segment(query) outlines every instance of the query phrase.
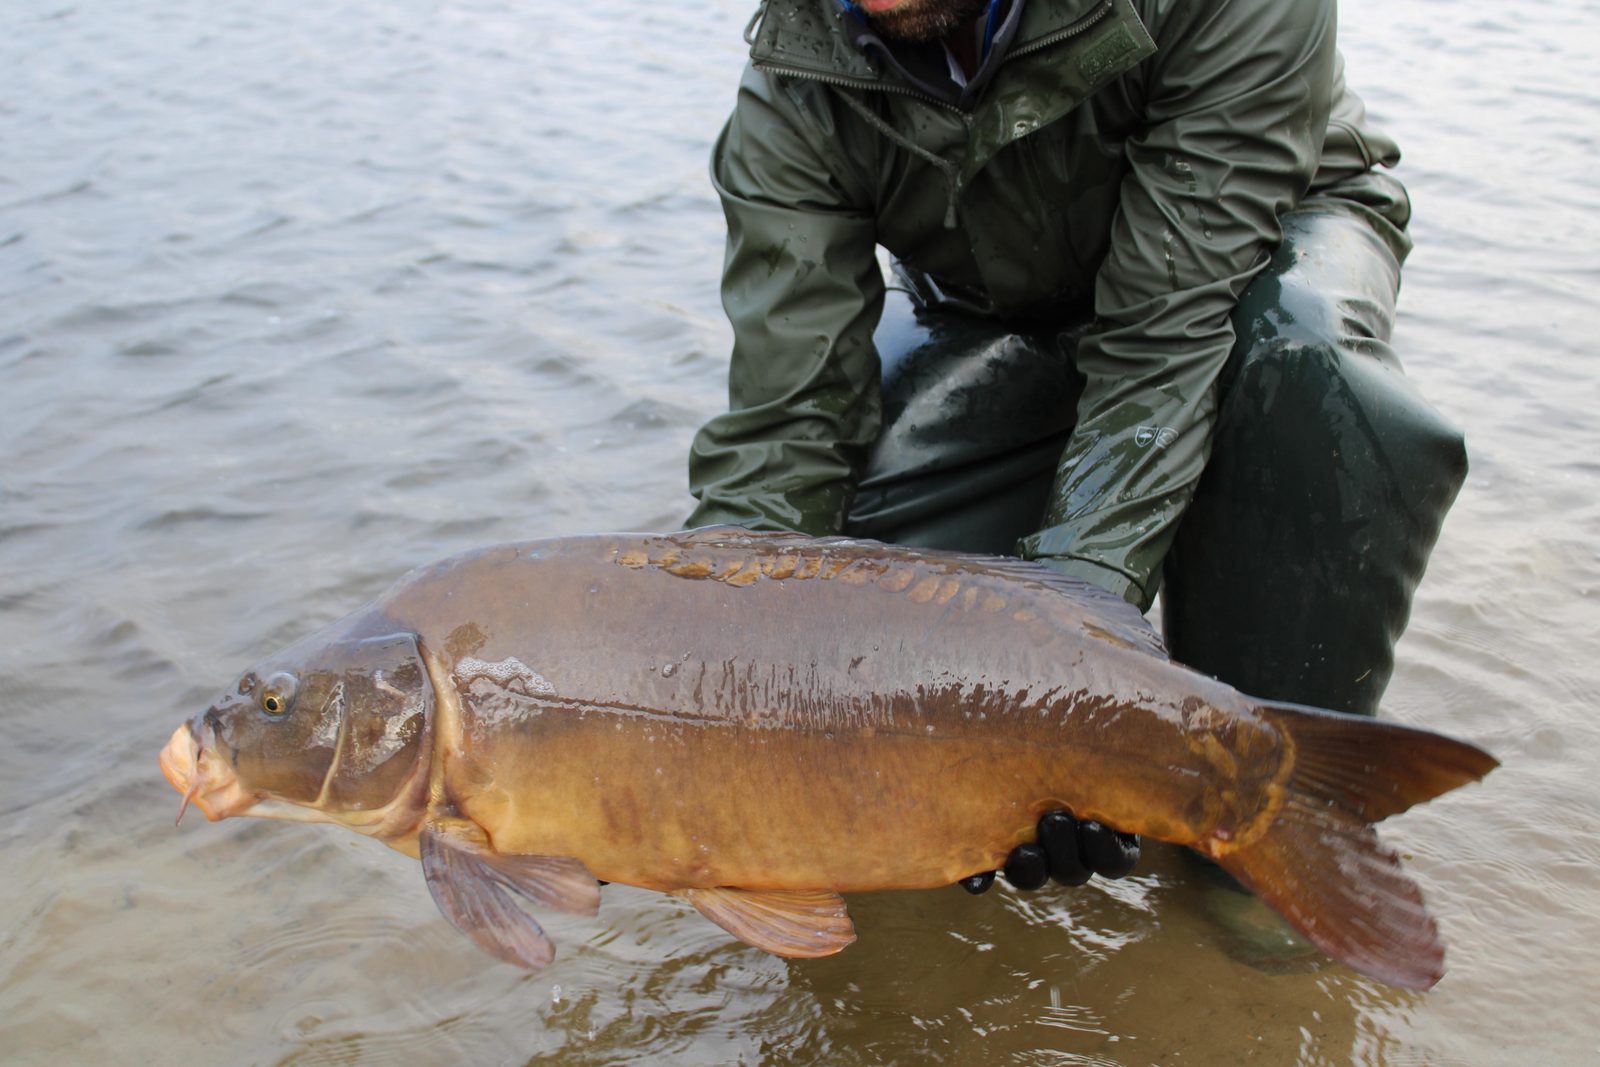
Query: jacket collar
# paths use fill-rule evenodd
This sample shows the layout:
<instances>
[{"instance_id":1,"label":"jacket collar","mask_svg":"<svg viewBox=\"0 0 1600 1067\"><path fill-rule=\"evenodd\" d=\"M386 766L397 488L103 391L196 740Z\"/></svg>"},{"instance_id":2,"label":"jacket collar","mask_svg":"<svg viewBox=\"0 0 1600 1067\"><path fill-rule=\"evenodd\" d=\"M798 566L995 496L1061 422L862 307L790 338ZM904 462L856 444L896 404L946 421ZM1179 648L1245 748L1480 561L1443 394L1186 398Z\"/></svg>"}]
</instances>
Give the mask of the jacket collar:
<instances>
[{"instance_id":1,"label":"jacket collar","mask_svg":"<svg viewBox=\"0 0 1600 1067\"><path fill-rule=\"evenodd\" d=\"M1000 64L1002 68L963 120L972 134L960 159L940 160L954 200L962 189L1001 149L1061 119L1102 87L1157 51L1131 0L1028 0L1015 36ZM851 45L843 10L834 0L768 0L750 24L751 58L756 68L782 76L809 78L841 88L898 92L928 99L928 94ZM843 101L895 142L907 147L907 141L857 93L845 92Z\"/></svg>"},{"instance_id":2,"label":"jacket collar","mask_svg":"<svg viewBox=\"0 0 1600 1067\"><path fill-rule=\"evenodd\" d=\"M863 33L876 37L857 15L850 14L835 0L763 0L747 36L752 46L751 57L756 64L798 75L864 87L886 88L905 81L904 77L875 56L876 48L857 46ZM1033 0L1027 3L1009 49L1012 54L1028 50L1109 13L1115 0Z\"/></svg>"}]
</instances>

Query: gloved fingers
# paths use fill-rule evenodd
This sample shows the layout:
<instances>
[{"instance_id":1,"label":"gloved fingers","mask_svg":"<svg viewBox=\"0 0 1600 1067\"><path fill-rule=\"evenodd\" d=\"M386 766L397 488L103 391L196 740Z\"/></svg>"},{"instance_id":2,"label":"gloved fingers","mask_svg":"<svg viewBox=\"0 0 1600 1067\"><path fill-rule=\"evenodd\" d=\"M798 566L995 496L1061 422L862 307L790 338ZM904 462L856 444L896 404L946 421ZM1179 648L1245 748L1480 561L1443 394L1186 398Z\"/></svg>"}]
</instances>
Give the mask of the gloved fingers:
<instances>
[{"instance_id":1,"label":"gloved fingers","mask_svg":"<svg viewBox=\"0 0 1600 1067\"><path fill-rule=\"evenodd\" d=\"M1140 856L1140 844L1137 835L1121 833L1094 821L1082 821L1077 826L1082 860L1093 873L1112 879L1122 878L1133 870Z\"/></svg>"},{"instance_id":2,"label":"gloved fingers","mask_svg":"<svg viewBox=\"0 0 1600 1067\"><path fill-rule=\"evenodd\" d=\"M973 895L980 895L988 890L994 882L996 872L989 871L973 875L961 880L958 884L969 893Z\"/></svg>"},{"instance_id":3,"label":"gloved fingers","mask_svg":"<svg viewBox=\"0 0 1600 1067\"><path fill-rule=\"evenodd\" d=\"M1047 855L1050 876L1059 884L1067 886L1085 885L1094 872L1084 856L1079 822L1064 810L1054 810L1042 816L1037 825L1038 840Z\"/></svg>"},{"instance_id":4,"label":"gloved fingers","mask_svg":"<svg viewBox=\"0 0 1600 1067\"><path fill-rule=\"evenodd\" d=\"M1092 820L1078 821L1066 810L1058 809L1046 813L1037 824L1038 843L1019 846L1009 854L1002 872L1010 884L1019 889L1035 891L1051 879L1064 886L1082 886L1094 875L1115 879L1124 877L1133 870L1140 856L1140 843L1137 835L1121 833ZM982 894L993 884L996 872L983 872L961 880L959 884L972 895Z\"/></svg>"},{"instance_id":5,"label":"gloved fingers","mask_svg":"<svg viewBox=\"0 0 1600 1067\"><path fill-rule=\"evenodd\" d=\"M1036 843L1016 847L1009 855L1003 869L1006 880L1018 889L1033 890L1042 887L1049 878L1049 862L1045 849Z\"/></svg>"}]
</instances>

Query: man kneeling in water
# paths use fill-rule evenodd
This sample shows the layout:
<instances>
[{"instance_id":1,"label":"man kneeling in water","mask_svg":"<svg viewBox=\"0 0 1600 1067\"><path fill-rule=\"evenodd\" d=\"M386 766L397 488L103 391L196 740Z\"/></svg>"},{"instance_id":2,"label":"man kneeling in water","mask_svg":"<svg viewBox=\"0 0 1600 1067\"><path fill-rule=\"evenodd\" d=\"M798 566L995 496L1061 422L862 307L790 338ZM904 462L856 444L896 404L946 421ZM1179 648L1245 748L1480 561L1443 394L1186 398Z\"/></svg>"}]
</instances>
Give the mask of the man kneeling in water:
<instances>
[{"instance_id":1,"label":"man kneeling in water","mask_svg":"<svg viewBox=\"0 0 1600 1067\"><path fill-rule=\"evenodd\" d=\"M1410 206L1401 184L1381 171L1400 157L1344 84L1330 0L767 0L750 26L751 59L712 163L729 230L722 296L735 332L728 411L706 423L692 446L689 482L699 502L689 523L853 534L913 545L1021 555L1085 579L1148 610L1160 586L1164 635L1172 656L1256 696L1374 715L1417 582L1466 469L1462 436L1416 395L1389 346ZM1006 866L1019 886L1040 886L1053 864L1061 881L1127 873L1136 842L1058 819ZM879 246L896 259L892 287L877 263Z\"/></svg>"}]
</instances>

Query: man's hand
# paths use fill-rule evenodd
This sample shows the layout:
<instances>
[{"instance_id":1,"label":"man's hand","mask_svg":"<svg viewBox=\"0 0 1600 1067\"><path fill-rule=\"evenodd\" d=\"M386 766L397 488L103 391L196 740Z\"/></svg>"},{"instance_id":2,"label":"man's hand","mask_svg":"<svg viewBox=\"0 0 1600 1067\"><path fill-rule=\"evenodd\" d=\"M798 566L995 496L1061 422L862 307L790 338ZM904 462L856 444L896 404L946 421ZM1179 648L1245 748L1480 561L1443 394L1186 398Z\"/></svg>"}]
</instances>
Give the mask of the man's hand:
<instances>
[{"instance_id":1,"label":"man's hand","mask_svg":"<svg viewBox=\"0 0 1600 1067\"><path fill-rule=\"evenodd\" d=\"M1093 821L1079 821L1065 810L1054 810L1042 816L1037 826L1038 842L1017 847L1009 855L1002 870L1008 882L1019 889L1036 890L1052 878L1059 884L1073 886L1085 884L1094 874L1107 878L1120 878L1132 872L1141 851L1136 835L1120 833ZM987 872L962 879L959 885L974 895L984 893L994 881L995 872Z\"/></svg>"}]
</instances>

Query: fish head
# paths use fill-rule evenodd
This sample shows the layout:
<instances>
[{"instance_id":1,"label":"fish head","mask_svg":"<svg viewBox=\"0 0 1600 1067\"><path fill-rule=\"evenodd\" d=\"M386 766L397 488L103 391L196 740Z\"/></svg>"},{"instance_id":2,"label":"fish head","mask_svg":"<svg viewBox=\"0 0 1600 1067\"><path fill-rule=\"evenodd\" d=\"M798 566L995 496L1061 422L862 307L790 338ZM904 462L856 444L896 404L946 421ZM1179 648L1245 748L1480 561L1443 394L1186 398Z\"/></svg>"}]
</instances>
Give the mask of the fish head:
<instances>
[{"instance_id":1,"label":"fish head","mask_svg":"<svg viewBox=\"0 0 1600 1067\"><path fill-rule=\"evenodd\" d=\"M176 730L159 758L167 780L212 821L236 815L343 823L376 834L426 779L434 690L415 634L400 633L374 637L312 636L251 667L206 710Z\"/></svg>"}]
</instances>

